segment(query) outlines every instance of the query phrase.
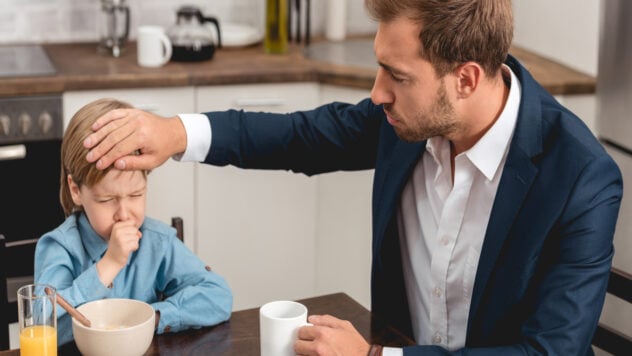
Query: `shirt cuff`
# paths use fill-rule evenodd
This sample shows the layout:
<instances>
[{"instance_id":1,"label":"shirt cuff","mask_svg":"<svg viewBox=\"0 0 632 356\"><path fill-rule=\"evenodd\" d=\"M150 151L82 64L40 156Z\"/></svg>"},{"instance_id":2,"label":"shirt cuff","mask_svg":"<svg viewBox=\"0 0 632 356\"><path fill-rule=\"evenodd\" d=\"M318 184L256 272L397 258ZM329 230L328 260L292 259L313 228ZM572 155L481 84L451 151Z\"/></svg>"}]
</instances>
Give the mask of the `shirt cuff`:
<instances>
[{"instance_id":1,"label":"shirt cuff","mask_svg":"<svg viewBox=\"0 0 632 356\"><path fill-rule=\"evenodd\" d=\"M403 356L403 349L401 348L384 347L382 351L382 356Z\"/></svg>"},{"instance_id":2,"label":"shirt cuff","mask_svg":"<svg viewBox=\"0 0 632 356\"><path fill-rule=\"evenodd\" d=\"M179 318L177 318L179 312L176 307L172 304L164 301L159 302L153 303L151 304L155 311L160 311L160 318L158 327L156 331L159 335L166 332L177 331L181 331L181 322Z\"/></svg>"},{"instance_id":3,"label":"shirt cuff","mask_svg":"<svg viewBox=\"0 0 632 356\"><path fill-rule=\"evenodd\" d=\"M203 162L208 154L211 143L211 128L208 117L203 114L178 114L179 117L185 129L187 137L187 145L184 153L172 156L174 160L185 162Z\"/></svg>"}]
</instances>

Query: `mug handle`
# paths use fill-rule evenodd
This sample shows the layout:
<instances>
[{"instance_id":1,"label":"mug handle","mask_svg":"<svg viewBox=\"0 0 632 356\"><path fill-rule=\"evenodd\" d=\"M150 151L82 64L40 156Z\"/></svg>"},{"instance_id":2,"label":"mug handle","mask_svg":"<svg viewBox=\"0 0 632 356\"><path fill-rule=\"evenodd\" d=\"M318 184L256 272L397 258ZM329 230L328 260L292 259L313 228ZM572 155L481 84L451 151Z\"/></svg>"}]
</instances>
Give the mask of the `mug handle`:
<instances>
[{"instance_id":1,"label":"mug handle","mask_svg":"<svg viewBox=\"0 0 632 356\"><path fill-rule=\"evenodd\" d=\"M170 59L172 55L172 45L170 40L165 33L161 33L160 36L160 40L164 48L164 55L161 62L161 66L167 63Z\"/></svg>"}]
</instances>

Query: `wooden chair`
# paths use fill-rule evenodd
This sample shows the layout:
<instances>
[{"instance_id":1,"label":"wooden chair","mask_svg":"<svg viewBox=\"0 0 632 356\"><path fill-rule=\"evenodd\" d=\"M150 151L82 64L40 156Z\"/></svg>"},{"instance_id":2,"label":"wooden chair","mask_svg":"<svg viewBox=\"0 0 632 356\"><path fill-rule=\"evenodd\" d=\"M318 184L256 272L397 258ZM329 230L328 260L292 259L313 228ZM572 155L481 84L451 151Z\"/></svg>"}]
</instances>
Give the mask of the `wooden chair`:
<instances>
[{"instance_id":1,"label":"wooden chair","mask_svg":"<svg viewBox=\"0 0 632 356\"><path fill-rule=\"evenodd\" d=\"M3 235L0 235L0 350L4 350L9 348L9 324L14 323L18 321L17 304L17 289L22 286L33 282L34 266L34 257L35 247L38 239L33 239L14 241L7 241Z\"/></svg>"},{"instance_id":2,"label":"wooden chair","mask_svg":"<svg viewBox=\"0 0 632 356\"><path fill-rule=\"evenodd\" d=\"M631 337L600 322L593 337L592 345L613 355L632 355L632 337ZM612 268L610 275L607 293L623 300L628 303L632 303L632 275L616 268Z\"/></svg>"},{"instance_id":3,"label":"wooden chair","mask_svg":"<svg viewBox=\"0 0 632 356\"><path fill-rule=\"evenodd\" d=\"M176 230L177 232L177 236L181 241L185 241L184 240L183 219L180 217L172 217L171 222L172 228L173 226Z\"/></svg>"}]
</instances>

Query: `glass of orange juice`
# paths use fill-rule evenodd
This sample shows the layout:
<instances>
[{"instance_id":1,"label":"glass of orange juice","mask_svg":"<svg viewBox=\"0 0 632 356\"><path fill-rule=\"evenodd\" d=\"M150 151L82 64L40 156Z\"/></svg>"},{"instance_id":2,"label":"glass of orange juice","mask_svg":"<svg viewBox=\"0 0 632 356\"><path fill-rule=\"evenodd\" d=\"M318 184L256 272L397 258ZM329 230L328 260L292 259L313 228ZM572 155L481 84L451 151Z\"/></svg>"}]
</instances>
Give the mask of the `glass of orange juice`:
<instances>
[{"instance_id":1,"label":"glass of orange juice","mask_svg":"<svg viewBox=\"0 0 632 356\"><path fill-rule=\"evenodd\" d=\"M19 332L20 356L57 356L57 329L56 306L56 291L54 287L44 284L28 284L17 290Z\"/></svg>"}]
</instances>

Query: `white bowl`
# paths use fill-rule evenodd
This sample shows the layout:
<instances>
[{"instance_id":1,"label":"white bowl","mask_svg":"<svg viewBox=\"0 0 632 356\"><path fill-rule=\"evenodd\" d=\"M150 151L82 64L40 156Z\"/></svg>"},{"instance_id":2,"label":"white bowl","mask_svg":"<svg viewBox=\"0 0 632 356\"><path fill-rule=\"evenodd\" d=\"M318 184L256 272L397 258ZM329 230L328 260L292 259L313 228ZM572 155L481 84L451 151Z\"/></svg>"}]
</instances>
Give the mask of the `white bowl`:
<instances>
[{"instance_id":1,"label":"white bowl","mask_svg":"<svg viewBox=\"0 0 632 356\"><path fill-rule=\"evenodd\" d=\"M130 299L113 299L96 300L82 305L77 308L91 323L91 327L86 327L76 319L72 318L72 328L76 345L83 356L139 356L144 354L149 347L153 338L155 327L155 312L151 305L141 301Z\"/></svg>"}]
</instances>

